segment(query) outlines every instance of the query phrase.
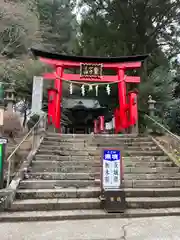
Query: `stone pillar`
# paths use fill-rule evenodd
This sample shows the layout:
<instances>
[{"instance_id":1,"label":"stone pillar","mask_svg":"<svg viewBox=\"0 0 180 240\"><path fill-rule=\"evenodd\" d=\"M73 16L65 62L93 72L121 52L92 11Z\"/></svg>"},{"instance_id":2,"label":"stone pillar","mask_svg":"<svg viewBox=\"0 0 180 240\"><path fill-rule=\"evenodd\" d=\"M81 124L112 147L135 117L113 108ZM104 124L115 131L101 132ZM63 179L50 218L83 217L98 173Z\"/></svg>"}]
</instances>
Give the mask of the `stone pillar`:
<instances>
[{"instance_id":1,"label":"stone pillar","mask_svg":"<svg viewBox=\"0 0 180 240\"><path fill-rule=\"evenodd\" d=\"M149 115L150 117L154 117L155 115L155 107L156 101L152 99L152 97L153 96L149 95L148 106L149 104L148 110L149 108Z\"/></svg>"},{"instance_id":2,"label":"stone pillar","mask_svg":"<svg viewBox=\"0 0 180 240\"><path fill-rule=\"evenodd\" d=\"M42 77L34 76L33 81L33 86L32 99L32 103L31 110L32 114L36 114L40 115L42 112L42 107L43 91L43 79Z\"/></svg>"}]
</instances>

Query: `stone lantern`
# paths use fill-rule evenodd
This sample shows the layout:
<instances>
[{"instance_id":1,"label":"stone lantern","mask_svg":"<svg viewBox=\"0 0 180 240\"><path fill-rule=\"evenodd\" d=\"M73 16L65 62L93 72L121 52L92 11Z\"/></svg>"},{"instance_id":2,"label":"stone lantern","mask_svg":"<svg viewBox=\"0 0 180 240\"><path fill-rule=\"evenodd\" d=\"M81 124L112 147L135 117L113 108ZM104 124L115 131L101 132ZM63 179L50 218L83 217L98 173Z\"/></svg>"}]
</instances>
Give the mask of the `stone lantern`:
<instances>
[{"instance_id":1,"label":"stone lantern","mask_svg":"<svg viewBox=\"0 0 180 240\"><path fill-rule=\"evenodd\" d=\"M155 115L155 107L156 101L152 99L152 97L150 94L148 100L149 109L149 113L150 117L154 117Z\"/></svg>"},{"instance_id":2,"label":"stone lantern","mask_svg":"<svg viewBox=\"0 0 180 240\"><path fill-rule=\"evenodd\" d=\"M10 89L6 89L5 92L5 101L7 104L7 110L9 111L13 111L13 106L15 102L15 90L12 88L8 88Z\"/></svg>"}]
</instances>

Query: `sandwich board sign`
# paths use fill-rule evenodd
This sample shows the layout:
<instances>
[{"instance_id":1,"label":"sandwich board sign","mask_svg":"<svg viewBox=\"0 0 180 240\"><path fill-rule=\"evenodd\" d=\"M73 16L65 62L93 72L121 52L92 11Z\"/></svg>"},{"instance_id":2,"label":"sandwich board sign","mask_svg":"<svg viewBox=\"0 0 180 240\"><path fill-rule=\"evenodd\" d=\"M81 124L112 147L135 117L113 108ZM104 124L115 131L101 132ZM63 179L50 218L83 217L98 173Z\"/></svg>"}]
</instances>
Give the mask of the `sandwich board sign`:
<instances>
[{"instance_id":1,"label":"sandwich board sign","mask_svg":"<svg viewBox=\"0 0 180 240\"><path fill-rule=\"evenodd\" d=\"M102 162L103 160L102 167L102 180L101 178L102 184L102 189L107 190L105 191L111 190L120 189L121 188L122 176L122 167L121 152L120 150L108 149L104 149L102 155Z\"/></svg>"}]
</instances>

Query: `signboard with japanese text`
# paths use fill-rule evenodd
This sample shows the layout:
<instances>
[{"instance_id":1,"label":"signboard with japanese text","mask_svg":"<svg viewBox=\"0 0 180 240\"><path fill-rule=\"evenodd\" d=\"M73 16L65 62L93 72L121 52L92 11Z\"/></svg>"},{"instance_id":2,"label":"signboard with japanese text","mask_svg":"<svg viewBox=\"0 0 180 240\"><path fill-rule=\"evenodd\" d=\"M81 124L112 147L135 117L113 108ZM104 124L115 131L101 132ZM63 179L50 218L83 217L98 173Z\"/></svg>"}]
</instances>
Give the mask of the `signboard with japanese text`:
<instances>
[{"instance_id":1,"label":"signboard with japanese text","mask_svg":"<svg viewBox=\"0 0 180 240\"><path fill-rule=\"evenodd\" d=\"M88 77L95 78L100 78L102 75L102 71L103 65L101 64L87 64L81 63L80 66L80 75L81 77L90 78Z\"/></svg>"},{"instance_id":2,"label":"signboard with japanese text","mask_svg":"<svg viewBox=\"0 0 180 240\"><path fill-rule=\"evenodd\" d=\"M121 169L122 165L121 160L121 151L119 150L103 150L102 158L103 163L102 174L102 188L105 190L119 189L121 186L121 177L122 179L121 173Z\"/></svg>"}]
</instances>

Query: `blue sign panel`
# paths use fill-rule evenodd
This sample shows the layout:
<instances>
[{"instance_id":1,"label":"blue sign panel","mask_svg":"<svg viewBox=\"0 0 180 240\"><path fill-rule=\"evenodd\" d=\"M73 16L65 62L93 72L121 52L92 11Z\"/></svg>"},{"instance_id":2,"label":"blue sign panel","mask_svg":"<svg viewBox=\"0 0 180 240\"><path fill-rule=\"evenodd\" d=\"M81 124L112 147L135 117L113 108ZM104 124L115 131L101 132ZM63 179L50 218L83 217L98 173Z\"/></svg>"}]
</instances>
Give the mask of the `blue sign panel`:
<instances>
[{"instance_id":1,"label":"blue sign panel","mask_svg":"<svg viewBox=\"0 0 180 240\"><path fill-rule=\"evenodd\" d=\"M109 161L113 161L120 160L121 156L120 151L118 150L104 150L103 153L103 159Z\"/></svg>"}]
</instances>

